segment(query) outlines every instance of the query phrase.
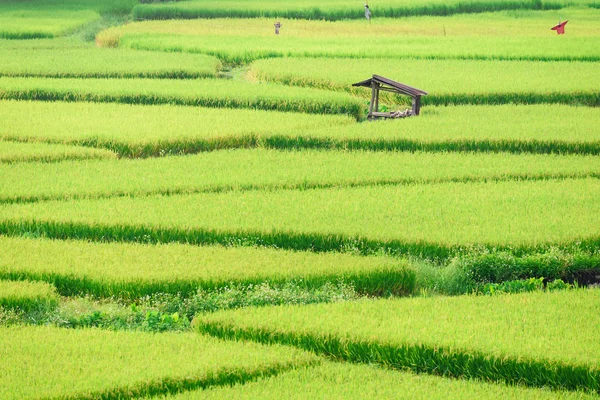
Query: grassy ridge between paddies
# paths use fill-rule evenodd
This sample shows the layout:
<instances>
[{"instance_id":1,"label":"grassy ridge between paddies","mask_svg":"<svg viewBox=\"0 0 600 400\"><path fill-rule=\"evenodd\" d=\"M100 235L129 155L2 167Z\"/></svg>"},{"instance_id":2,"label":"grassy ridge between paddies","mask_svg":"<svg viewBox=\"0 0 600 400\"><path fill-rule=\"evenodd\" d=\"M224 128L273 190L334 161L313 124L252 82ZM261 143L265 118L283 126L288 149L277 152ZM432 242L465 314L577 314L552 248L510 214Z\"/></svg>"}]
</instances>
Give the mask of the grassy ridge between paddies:
<instances>
[{"instance_id":1,"label":"grassy ridge between paddies","mask_svg":"<svg viewBox=\"0 0 600 400\"><path fill-rule=\"evenodd\" d=\"M488 383L462 379L449 379L420 374L387 370L373 365L368 366L345 363L327 362L315 367L296 369L271 377L229 387L210 388L203 391L192 391L163 397L169 400L205 399L256 400L271 398L298 400L309 398L314 399L361 399L370 398L416 400L445 399L495 399L502 398L527 400L576 399L594 400L598 397L586 393L560 392Z\"/></svg>"},{"instance_id":2,"label":"grassy ridge between paddies","mask_svg":"<svg viewBox=\"0 0 600 400\"><path fill-rule=\"evenodd\" d=\"M177 244L153 245L106 243L92 243L76 241L57 241L44 239L0 238L0 277L18 280L46 281L55 285L61 295L67 296L88 294L100 297L115 296L121 298L134 299L157 293L179 294L185 297L194 294L199 289L210 291L237 284L248 286L266 282L275 286L292 281L298 281L298 285L316 289L328 282L342 281L353 286L356 292L373 295L394 293L398 295L412 293L415 283L415 273L405 261L386 257L362 257L339 253L319 254L268 249L245 248L201 247Z\"/></svg>"},{"instance_id":3,"label":"grassy ridge between paddies","mask_svg":"<svg viewBox=\"0 0 600 400\"><path fill-rule=\"evenodd\" d=\"M187 107L168 105L148 106L144 105L85 103L14 101L0 101L0 139L19 141L77 145L101 148L113 151L123 157L143 157L192 153L223 148L254 147L261 145L265 138L275 136L298 135L327 127L351 125L354 121L346 116L322 115L257 110ZM165 92L172 90L177 95L177 88L184 89L179 80L166 82L160 81L151 81ZM253 105L259 108L264 105L259 92L262 85L257 85L253 91L258 98L247 100L249 108ZM212 91L213 99L194 99L199 102L227 100L218 96L229 96L233 99L238 93L234 90L225 95ZM274 99L266 105L300 107L297 102L286 100L282 93L281 103ZM138 86L142 91L144 82L124 81L124 85L130 84L128 91L133 98ZM108 81L115 85L115 94L111 98L130 99L129 94L118 94L117 81ZM309 93L314 101L328 108L327 97L320 99L313 93ZM188 83L208 90L209 82L195 81ZM142 98L151 103L155 97L150 93ZM86 80L75 81L85 91ZM103 81L93 80L99 91ZM197 96L192 90L188 90L189 96ZM278 96L274 86L272 96ZM227 83L224 88L232 89Z\"/></svg>"},{"instance_id":4,"label":"grassy ridge between paddies","mask_svg":"<svg viewBox=\"0 0 600 400\"><path fill-rule=\"evenodd\" d=\"M515 180L537 180L573 177L600 177L600 157L580 156L513 154L378 152L328 152L308 150L284 152L265 149L240 149L207 153L185 157L168 157L139 160L122 160L91 162L65 162L58 164L17 164L0 166L0 203L10 203L87 198L181 194L207 192L222 192L230 190L261 190L367 186L458 181Z\"/></svg>"},{"instance_id":5,"label":"grassy ridge between paddies","mask_svg":"<svg viewBox=\"0 0 600 400\"><path fill-rule=\"evenodd\" d=\"M233 18L253 18L258 17L329 20L364 19L364 10L358 5L339 0L329 0L325 1L307 0L288 2L280 2L273 0L266 1L214 0L199 0L162 4L147 4L137 5L133 11L134 19L167 19L220 18L224 17ZM541 0L472 0L468 1L420 0L404 1L400 3L392 0L382 0L370 6L377 17L390 17L394 18L418 15L448 15L460 13L478 13L499 10L526 9L554 9L561 8L567 3L563 1ZM584 4L588 1L578 1Z\"/></svg>"},{"instance_id":6,"label":"grassy ridge between paddies","mask_svg":"<svg viewBox=\"0 0 600 400\"><path fill-rule=\"evenodd\" d=\"M86 329L69 330L46 327L12 327L0 329L0 353L4 357L0 367L0 395L3 399L48 398L78 399L85 398L131 398L139 396L164 394L218 385L228 385L278 373L294 367L314 364L319 361L312 355L285 347L270 347L247 343L225 342L191 333L172 333L152 334L139 332Z\"/></svg>"},{"instance_id":7,"label":"grassy ridge between paddies","mask_svg":"<svg viewBox=\"0 0 600 400\"><path fill-rule=\"evenodd\" d=\"M491 61L485 60L437 60L407 59L402 61L387 59L356 59L279 58L257 61L252 64L250 74L261 80L294 85L323 88L331 90L346 90L370 99L371 89L351 87L350 83L359 82L370 77L375 73L427 91L429 95L422 97L423 105L474 104L493 104L520 103L524 104L547 103L580 104L592 106L600 106L600 70L596 63L578 62Z\"/></svg>"},{"instance_id":8,"label":"grassy ridge between paddies","mask_svg":"<svg viewBox=\"0 0 600 400\"><path fill-rule=\"evenodd\" d=\"M50 284L42 282L16 281L8 281L0 280L0 308L4 307L9 309L27 311L38 309L52 308L57 305L59 299L55 287Z\"/></svg>"},{"instance_id":9,"label":"grassy ridge between paddies","mask_svg":"<svg viewBox=\"0 0 600 400\"><path fill-rule=\"evenodd\" d=\"M273 34L273 19L239 19L150 21L134 23L105 30L97 35L96 42L105 47L118 46L149 50L194 52L215 55L226 62L245 63L261 58L297 56L360 58L364 57L401 58L514 59L533 60L569 60L600 61L600 52L596 44L600 31L597 23L600 11L588 9L568 9L560 15L556 12L529 12L491 13L438 18L428 17L398 19L376 19L370 24L366 21L336 21L283 20L280 35ZM557 38L549 28L561 18L577 20L569 34Z\"/></svg>"},{"instance_id":10,"label":"grassy ridge between paddies","mask_svg":"<svg viewBox=\"0 0 600 400\"><path fill-rule=\"evenodd\" d=\"M123 157L146 157L173 154L188 154L219 149L261 147L280 149L335 149L368 150L505 152L526 153L600 154L600 135L595 123L600 115L598 108L545 105L464 106L458 107L424 107L420 117L396 121L356 124L349 117L314 115L254 110L232 110L166 106L152 106L50 102L2 101L0 109L0 139L24 142L35 142L76 145L107 149Z\"/></svg>"},{"instance_id":11,"label":"grassy ridge between paddies","mask_svg":"<svg viewBox=\"0 0 600 400\"><path fill-rule=\"evenodd\" d=\"M105 77L124 78L138 77L153 78L192 78L215 77L222 64L215 57L195 54L167 54L155 52L108 49L87 48L71 49L38 49L28 50L3 50L3 56L0 62L0 76L52 77L63 78L71 77L86 78L101 78Z\"/></svg>"},{"instance_id":12,"label":"grassy ridge between paddies","mask_svg":"<svg viewBox=\"0 0 600 400\"><path fill-rule=\"evenodd\" d=\"M0 233L15 235L40 235L52 238L75 238L116 241L179 242L194 244L219 243L270 246L289 249L322 251L333 250L352 250L367 253L384 250L397 254L410 254L432 258L444 258L470 249L474 246L503 249L521 253L544 250L549 246L597 251L600 242L600 179L591 178L542 181L514 181L466 183L451 183L324 189L234 192L133 198L125 197L94 200L54 201L0 206Z\"/></svg>"},{"instance_id":13,"label":"grassy ridge between paddies","mask_svg":"<svg viewBox=\"0 0 600 400\"><path fill-rule=\"evenodd\" d=\"M218 313L200 316L196 322L200 331L224 338L242 338L268 343L286 343L348 361L382 364L389 367L454 377L471 378L561 389L600 391L600 363L597 357L600 339L597 327L600 323L600 289L498 296L475 296L416 298L393 300L369 300L303 307L283 306Z\"/></svg>"},{"instance_id":14,"label":"grassy ridge between paddies","mask_svg":"<svg viewBox=\"0 0 600 400\"><path fill-rule=\"evenodd\" d=\"M363 105L361 101L347 94L307 88L295 88L277 84L261 84L221 79L203 79L185 80L163 79L82 79L24 78L0 77L0 99L23 100L109 102L150 105L162 104L200 106L215 108L244 108L324 114L348 114L356 118L362 117ZM223 119L231 121L226 110L221 110Z\"/></svg>"},{"instance_id":15,"label":"grassy ridge between paddies","mask_svg":"<svg viewBox=\"0 0 600 400\"><path fill-rule=\"evenodd\" d=\"M116 154L107 150L65 145L56 144L34 143L25 143L0 141L0 163L14 163L38 161L43 162L52 162L68 160L97 159L107 159L116 158Z\"/></svg>"}]
</instances>

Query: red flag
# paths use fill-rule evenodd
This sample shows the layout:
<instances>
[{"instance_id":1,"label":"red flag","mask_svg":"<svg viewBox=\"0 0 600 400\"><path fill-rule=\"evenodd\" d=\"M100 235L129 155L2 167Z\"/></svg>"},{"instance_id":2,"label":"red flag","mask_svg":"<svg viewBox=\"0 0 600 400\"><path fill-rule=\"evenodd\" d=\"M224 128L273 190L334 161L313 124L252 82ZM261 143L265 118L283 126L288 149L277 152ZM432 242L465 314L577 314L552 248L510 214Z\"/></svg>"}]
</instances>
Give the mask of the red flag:
<instances>
[{"instance_id":1,"label":"red flag","mask_svg":"<svg viewBox=\"0 0 600 400\"><path fill-rule=\"evenodd\" d=\"M556 30L558 35L564 34L565 32L565 25L567 24L568 20L567 21L560 23L557 25L551 28L551 30Z\"/></svg>"}]
</instances>

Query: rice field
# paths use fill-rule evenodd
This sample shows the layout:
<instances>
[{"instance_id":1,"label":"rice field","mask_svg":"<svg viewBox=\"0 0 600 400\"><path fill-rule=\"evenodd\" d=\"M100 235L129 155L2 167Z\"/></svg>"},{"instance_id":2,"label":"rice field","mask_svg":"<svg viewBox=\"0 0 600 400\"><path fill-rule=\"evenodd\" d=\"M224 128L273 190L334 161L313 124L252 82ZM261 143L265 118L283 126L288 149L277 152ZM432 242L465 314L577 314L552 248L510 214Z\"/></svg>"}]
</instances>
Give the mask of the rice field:
<instances>
[{"instance_id":1,"label":"rice field","mask_svg":"<svg viewBox=\"0 0 600 400\"><path fill-rule=\"evenodd\" d=\"M131 52L114 49L74 49L66 48L57 53L55 49L37 49L31 50L23 50L19 49L3 51L3 58L0 62L0 76L19 76L65 78L195 78L216 77L217 73L221 66L220 62L215 58L210 56L187 54L180 54L174 57L170 55L142 52Z\"/></svg>"},{"instance_id":2,"label":"rice field","mask_svg":"<svg viewBox=\"0 0 600 400\"><path fill-rule=\"evenodd\" d=\"M200 247L176 244L150 245L109 243L89 243L82 241L57 241L40 239L0 238L0 279L27 280L52 283L62 296L87 295L136 299L159 292L189 296L198 290L215 290L232 285L254 285L266 282L275 285L295 280L307 287L318 287L329 281L343 281L352 285L359 292L374 295L380 293L408 294L414 290L415 273L405 261L383 257L361 257L345 254L318 254L267 249L212 247Z\"/></svg>"},{"instance_id":3,"label":"rice field","mask_svg":"<svg viewBox=\"0 0 600 400\"><path fill-rule=\"evenodd\" d=\"M372 0L367 21L363 3L304 0L188 0L172 2L140 0L5 0L0 6L0 399L377 398L439 398L596 399L600 393L599 331L600 299L600 74L600 4L595 0ZM371 89L351 87L377 74L426 91L419 116L386 121L370 118ZM409 97L383 93L378 102L379 112L401 111L412 104ZM567 19L564 35L549 29Z\"/></svg>"},{"instance_id":4,"label":"rice field","mask_svg":"<svg viewBox=\"0 0 600 400\"><path fill-rule=\"evenodd\" d=\"M279 375L244 384L237 384L232 387L215 388L203 391L194 391L165 397L165 399L181 400L196 399L200 397L208 399L249 399L256 400L272 397L300 400L309 397L315 399L343 398L348 399L360 398L366 393L377 398L411 399L426 400L433 398L467 398L490 399L504 398L527 399L595 399L594 395L578 392L558 392L539 390L521 387L510 387L471 380L451 380L433 376L388 370L372 366L328 362L315 367L285 372Z\"/></svg>"},{"instance_id":5,"label":"rice field","mask_svg":"<svg viewBox=\"0 0 600 400\"><path fill-rule=\"evenodd\" d=\"M307 88L296 88L275 84L260 84L249 82L238 82L222 79L198 79L190 80L168 79L84 79L67 78L63 79L42 78L0 77L0 99L81 102L106 102L149 105L165 104L199 106L225 109L230 108L244 108L293 112L333 114L345 114L360 118L363 106L359 100L347 94Z\"/></svg>"},{"instance_id":6,"label":"rice field","mask_svg":"<svg viewBox=\"0 0 600 400\"><path fill-rule=\"evenodd\" d=\"M579 62L488 61L484 60L422 60L408 59L399 64L397 60L366 59L302 58L277 58L257 61L252 64L250 74L260 81L283 83L291 85L323 88L350 91L368 98L371 94L368 89L348 86L348 81L359 82L372 71L377 71L377 75L402 77L402 81L414 87L423 88L431 94L423 97L423 104L428 105L469 104L546 103L582 104L593 106L600 106L600 74L595 63ZM569 75L563 76L559 71L569 69ZM485 70L485 74L477 73Z\"/></svg>"},{"instance_id":7,"label":"rice field","mask_svg":"<svg viewBox=\"0 0 600 400\"><path fill-rule=\"evenodd\" d=\"M273 34L271 19L209 19L136 22L123 26L108 29L98 34L97 41L103 47L122 47L143 50L202 53L216 56L225 62L245 64L261 58L289 57L388 58L399 60L410 58L552 61L598 61L600 56L597 45L599 9L574 9L550 11L490 13L479 15L460 15L449 17L419 17L404 19L400 25L396 19L374 19L371 25L365 21L319 21L281 19L282 31L278 36ZM561 18L579 19L574 33L557 41L548 35L548 26Z\"/></svg>"},{"instance_id":8,"label":"rice field","mask_svg":"<svg viewBox=\"0 0 600 400\"><path fill-rule=\"evenodd\" d=\"M94 199L124 196L131 197L237 191L270 191L278 189L296 189L343 188L391 185L408 185L430 183L523 180L540 180L594 177L599 177L600 160L595 156L538 155L495 153L379 152L328 152L309 150L284 152L264 149L240 149L229 151L216 151L194 156L152 158L141 160L113 160L90 162L63 162L59 164L22 163L0 166L0 203L19 203L51 200Z\"/></svg>"},{"instance_id":9,"label":"rice field","mask_svg":"<svg viewBox=\"0 0 600 400\"><path fill-rule=\"evenodd\" d=\"M165 394L215 385L226 385L262 376L269 376L295 367L318 363L318 359L313 355L281 346L268 347L255 344L226 342L191 333L180 334L168 333L158 335L139 332L113 332L96 329L78 330L47 327L1 327L2 337L0 346L3 358L14 362L3 362L0 368L0 394L3 399L15 399L49 397L78 398L127 397Z\"/></svg>"},{"instance_id":10,"label":"rice field","mask_svg":"<svg viewBox=\"0 0 600 400\"><path fill-rule=\"evenodd\" d=\"M338 0L331 0L324 2L318 2L314 0L307 0L281 3L273 0L264 2L232 0L222 1L205 1L194 0L165 4L147 4L139 5L134 8L133 14L136 19L170 19L211 18L222 17L235 18L258 17L337 20L354 19L360 19L365 16L360 7L350 7L349 3ZM541 1L508 1L472 0L467 2L434 0L411 0L400 3L389 0L384 0L372 5L373 12L379 17L404 17L418 15L447 15L467 13L476 13L501 10L523 10L560 9L568 4L588 5L591 1L581 0L574 2L568 2L547 0Z\"/></svg>"},{"instance_id":11,"label":"rice field","mask_svg":"<svg viewBox=\"0 0 600 400\"><path fill-rule=\"evenodd\" d=\"M535 250L554 245L564 247L585 245L595 249L600 233L600 204L597 200L600 184L597 178L541 181L459 182L402 186L388 186L344 188L213 193L132 198L86 199L66 202L54 201L0 206L0 233L19 234L39 234L54 238L74 238L135 241L142 240L206 244L238 241L292 249L311 250L336 250L354 246L361 251L384 250L433 258L446 257L459 251L461 247L482 246L486 248L509 247Z\"/></svg>"}]
</instances>

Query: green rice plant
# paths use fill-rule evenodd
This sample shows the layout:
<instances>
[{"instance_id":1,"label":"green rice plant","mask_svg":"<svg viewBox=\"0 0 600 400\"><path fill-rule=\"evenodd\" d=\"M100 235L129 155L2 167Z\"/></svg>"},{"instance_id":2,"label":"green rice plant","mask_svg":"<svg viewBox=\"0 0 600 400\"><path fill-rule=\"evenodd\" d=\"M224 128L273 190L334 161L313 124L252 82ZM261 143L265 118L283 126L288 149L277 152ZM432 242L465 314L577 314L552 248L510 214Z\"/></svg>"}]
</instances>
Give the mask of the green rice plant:
<instances>
[{"instance_id":1,"label":"green rice plant","mask_svg":"<svg viewBox=\"0 0 600 400\"><path fill-rule=\"evenodd\" d=\"M169 105L154 106L52 102L0 101L0 138L25 142L38 142L67 144L103 148L114 152L123 157L145 157L192 153L223 148L256 147L263 137L296 134L336 125L348 125L353 122L351 118L344 116L309 115L305 113L282 113L270 111L237 109L233 110L175 106ZM265 104L260 97L252 101L259 107ZM136 89L132 84L130 91L133 98ZM148 102L153 102L153 95L147 95ZM167 90L173 82L161 86ZM214 100L219 101L220 94L216 94ZM234 98L236 93L224 94ZM278 106L279 102L273 101L272 106ZM152 81L157 84L163 81ZM315 102L321 102L315 97Z\"/></svg>"},{"instance_id":2,"label":"green rice plant","mask_svg":"<svg viewBox=\"0 0 600 400\"><path fill-rule=\"evenodd\" d=\"M362 399L367 397L406 400L453 399L492 399L505 398L516 399L547 400L559 398L564 399L594 400L595 396L585 393L560 392L495 384L473 380L459 379L449 379L407 372L392 371L373 365L360 365L345 363L327 362L315 367L296 369L274 376L243 384L237 384L232 387L211 388L203 391L192 391L164 397L171 400L204 399L259 400L267 398L283 398L293 400L310 399Z\"/></svg>"},{"instance_id":3,"label":"green rice plant","mask_svg":"<svg viewBox=\"0 0 600 400\"><path fill-rule=\"evenodd\" d=\"M362 257L336 253L328 254L316 254L308 252L294 252L271 249L209 247L199 247L176 244L160 245L90 243L77 241L59 241L18 238L0 238L0 277L10 279L44 281L54 284L61 295L67 296L88 294L100 297L113 296L126 299L134 299L159 293L178 294L184 297L193 296L198 290L209 291L221 290L229 286L245 286L266 283L277 287L292 281L300 288L317 289L327 283L341 281L353 286L358 293L371 295L394 294L400 295L413 293L415 274L406 261L385 257Z\"/></svg>"},{"instance_id":4,"label":"green rice plant","mask_svg":"<svg viewBox=\"0 0 600 400\"><path fill-rule=\"evenodd\" d=\"M74 79L24 78L0 77L0 99L82 102L112 102L130 104L143 104L147 105L164 104L198 106L217 108L243 108L325 114L348 114L358 119L362 116L363 106L359 100L347 94L304 88L293 88L276 84L261 84L221 79L173 80L169 79ZM227 115L222 115L222 119L227 119Z\"/></svg>"},{"instance_id":5,"label":"green rice plant","mask_svg":"<svg viewBox=\"0 0 600 400\"><path fill-rule=\"evenodd\" d=\"M538 180L567 178L600 177L600 158L593 156L490 153L433 153L344 151L328 152L309 150L285 152L260 148L210 152L186 157L166 157L138 160L129 159L80 162L75 161L56 164L20 164L0 165L0 203L9 203L127 196L131 197L161 194L166 195L234 191L369 186L398 184L403 185L454 181L459 182L514 180ZM34 147L38 144L22 144Z\"/></svg>"},{"instance_id":6,"label":"green rice plant","mask_svg":"<svg viewBox=\"0 0 600 400\"><path fill-rule=\"evenodd\" d=\"M37 161L46 162L52 162L68 160L74 160L107 159L116 158L116 154L107 150L55 144L35 143L25 143L0 141L0 164L5 163L16 163ZM0 165L0 169L6 166Z\"/></svg>"},{"instance_id":7,"label":"green rice plant","mask_svg":"<svg viewBox=\"0 0 600 400\"><path fill-rule=\"evenodd\" d=\"M600 233L600 181L594 178L539 181L515 181L426 184L348 188L231 192L132 198L128 197L0 205L0 232L9 235L37 235L60 239L69 238L110 241L126 241L155 243L178 242L193 244L255 245L298 250L329 251L354 251L366 254L384 251L396 254L407 254L441 260L476 248L506 250L520 254L540 252L553 246L570 251L580 249L587 252L598 250Z\"/></svg>"},{"instance_id":8,"label":"green rice plant","mask_svg":"<svg viewBox=\"0 0 600 400\"><path fill-rule=\"evenodd\" d=\"M37 48L30 50L9 50L3 51L3 57L0 61L0 76L51 77L64 78L68 77L87 78L102 78L106 77L125 78L139 77L150 78L189 78L216 77L221 64L215 57L203 55L189 54L176 54L170 55L156 52L134 51L111 49L82 48L76 49L41 49Z\"/></svg>"},{"instance_id":9,"label":"green rice plant","mask_svg":"<svg viewBox=\"0 0 600 400\"><path fill-rule=\"evenodd\" d=\"M50 284L42 282L18 281L10 281L0 280L0 308L5 308L28 312L28 311L53 308L57 306L59 298L54 287Z\"/></svg>"},{"instance_id":10,"label":"green rice plant","mask_svg":"<svg viewBox=\"0 0 600 400\"><path fill-rule=\"evenodd\" d=\"M272 31L273 18L245 19L218 19L151 21L139 22L108 29L99 33L95 39L98 44L106 47L117 46L148 50L192 52L214 55L229 63L246 63L262 58L293 56L297 57L386 58L396 59L413 58L433 58L470 59L600 61L600 53L596 44L600 32L597 23L600 11L588 9L569 9L559 11L529 12L525 11L442 17L424 17L396 19L376 19L370 24L365 21L340 21L332 22L282 19L282 32L277 36ZM548 28L561 18L577 20L577 25L570 27L569 34L558 38Z\"/></svg>"},{"instance_id":11,"label":"green rice plant","mask_svg":"<svg viewBox=\"0 0 600 400\"><path fill-rule=\"evenodd\" d=\"M247 339L267 343L289 344L340 360L379 364L389 367L444 376L477 379L538 387L596 392L600 391L600 362L596 356L600 339L597 327L600 322L600 289L551 292L537 292L517 295L441 297L382 300L367 300L320 305L255 308L202 315L194 322L199 331L223 338ZM577 310L565 313L564 309Z\"/></svg>"},{"instance_id":12,"label":"green rice plant","mask_svg":"<svg viewBox=\"0 0 600 400\"><path fill-rule=\"evenodd\" d=\"M250 72L260 80L295 85L348 91L370 99L371 89L351 87L351 83L358 82L368 78L375 73L430 92L421 99L424 105L521 103L525 104L548 103L582 104L592 106L600 106L600 75L596 64L585 62L553 62L466 60L436 60L410 59L402 60L380 59L288 58L255 61Z\"/></svg>"},{"instance_id":13,"label":"green rice plant","mask_svg":"<svg viewBox=\"0 0 600 400\"><path fill-rule=\"evenodd\" d=\"M4 359L0 366L0 396L4 399L49 398L79 399L84 398L127 398L175 393L185 390L205 388L216 385L228 385L275 374L293 368L317 363L318 359L312 355L285 347L268 347L250 343L225 342L191 333L167 333L157 334L138 332L114 332L96 329L60 329L48 327L12 327L1 328L0 351Z\"/></svg>"},{"instance_id":14,"label":"green rice plant","mask_svg":"<svg viewBox=\"0 0 600 400\"><path fill-rule=\"evenodd\" d=\"M364 12L361 7L354 4L337 0L322 1L308 0L289 2L265 1L246 1L234 0L218 1L194 0L196 1L172 2L157 4L141 4L134 7L133 14L136 19L181 19L204 18L241 18L264 17L277 18L341 20L364 18ZM525 0L520 1L498 0L473 0L465 2L434 0L413 0L400 3L389 0L383 0L371 6L376 17L403 17L419 15L440 15L444 16L460 13L477 13L501 10L526 9L555 9L564 7L568 2L560 1ZM578 2L585 4L590 1Z\"/></svg>"}]
</instances>

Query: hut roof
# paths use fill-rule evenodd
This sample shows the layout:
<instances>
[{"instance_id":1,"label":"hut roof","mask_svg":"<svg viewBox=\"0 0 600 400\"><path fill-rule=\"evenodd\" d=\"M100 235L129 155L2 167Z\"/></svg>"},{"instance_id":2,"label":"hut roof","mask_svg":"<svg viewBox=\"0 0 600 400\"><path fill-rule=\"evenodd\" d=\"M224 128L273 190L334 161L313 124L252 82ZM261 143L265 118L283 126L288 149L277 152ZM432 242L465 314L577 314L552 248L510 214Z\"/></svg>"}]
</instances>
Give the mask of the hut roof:
<instances>
[{"instance_id":1,"label":"hut roof","mask_svg":"<svg viewBox=\"0 0 600 400\"><path fill-rule=\"evenodd\" d=\"M424 91L389 79L378 75L373 74L373 77L367 80L356 83L352 85L357 87L361 86L366 87L372 87L372 83L375 82L383 86L383 90L387 91L398 92L406 95L415 97L418 96L427 95L428 93Z\"/></svg>"}]
</instances>

